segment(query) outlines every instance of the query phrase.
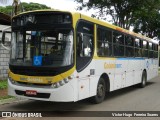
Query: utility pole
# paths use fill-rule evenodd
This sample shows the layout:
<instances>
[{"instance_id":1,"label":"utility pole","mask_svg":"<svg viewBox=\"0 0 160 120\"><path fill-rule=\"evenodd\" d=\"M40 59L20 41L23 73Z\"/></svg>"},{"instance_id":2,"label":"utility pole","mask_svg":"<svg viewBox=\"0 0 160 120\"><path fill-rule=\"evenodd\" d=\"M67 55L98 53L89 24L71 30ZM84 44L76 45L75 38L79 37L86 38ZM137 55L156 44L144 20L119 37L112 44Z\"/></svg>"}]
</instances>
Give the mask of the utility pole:
<instances>
[{"instance_id":1,"label":"utility pole","mask_svg":"<svg viewBox=\"0 0 160 120\"><path fill-rule=\"evenodd\" d=\"M12 12L12 16L16 15L21 12L23 11L22 6L20 0L13 0L13 4L12 5L13 9Z\"/></svg>"}]
</instances>

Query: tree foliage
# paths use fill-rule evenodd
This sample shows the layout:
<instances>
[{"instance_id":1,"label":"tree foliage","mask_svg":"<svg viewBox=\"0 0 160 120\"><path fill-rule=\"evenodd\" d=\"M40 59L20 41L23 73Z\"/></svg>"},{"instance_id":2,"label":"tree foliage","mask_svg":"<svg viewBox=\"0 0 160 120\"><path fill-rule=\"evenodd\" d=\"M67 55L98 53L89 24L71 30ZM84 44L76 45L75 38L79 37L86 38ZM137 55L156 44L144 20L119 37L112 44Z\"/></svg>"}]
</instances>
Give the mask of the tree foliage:
<instances>
[{"instance_id":1,"label":"tree foliage","mask_svg":"<svg viewBox=\"0 0 160 120\"><path fill-rule=\"evenodd\" d=\"M79 9L84 9L82 8L87 7L88 9L92 8L97 9L99 10L98 15L98 17L103 17L105 19L104 17L108 15L110 15L112 18L113 25L114 24L124 28L129 29L130 25L131 26L134 15L134 10L138 8L139 8L138 3L140 3L141 0L134 1L132 0L89 0L89 1L84 3L83 0L76 0L77 2L81 4L78 8ZM93 17L97 17L96 15L92 15Z\"/></svg>"},{"instance_id":2,"label":"tree foliage","mask_svg":"<svg viewBox=\"0 0 160 120\"><path fill-rule=\"evenodd\" d=\"M51 9L51 8L45 5L36 3L32 3L32 2L28 4L28 3L23 2L22 4L24 11L30 11L34 10L47 9Z\"/></svg>"},{"instance_id":3,"label":"tree foliage","mask_svg":"<svg viewBox=\"0 0 160 120\"><path fill-rule=\"evenodd\" d=\"M93 14L92 17L99 17L107 21L106 16L110 15L113 23L114 24L123 28L130 29L131 26L134 26L134 31L136 32L140 32L150 37L153 37L158 36L159 32L160 33L159 29L160 27L159 20L160 22L160 12L159 14L160 8L160 0L90 0L87 2L83 2L83 0L74 0L80 4L80 6L76 9L81 10L87 8L88 10L92 8L98 10L98 14Z\"/></svg>"},{"instance_id":4,"label":"tree foliage","mask_svg":"<svg viewBox=\"0 0 160 120\"><path fill-rule=\"evenodd\" d=\"M142 10L137 11L137 14L136 12L135 16L137 19L133 22L135 23L134 26L134 30L135 32L139 32L147 36L152 38L154 37L158 37L160 40L160 0L148 0L145 2L144 3L141 9Z\"/></svg>"},{"instance_id":5,"label":"tree foliage","mask_svg":"<svg viewBox=\"0 0 160 120\"><path fill-rule=\"evenodd\" d=\"M21 4L22 6L23 11L29 11L43 9L51 9L51 8L45 5L36 3L31 3L33 2L29 3L22 2ZM4 7L0 6L0 12L2 12L6 14L11 15L13 8L12 6L8 6Z\"/></svg>"},{"instance_id":6,"label":"tree foliage","mask_svg":"<svg viewBox=\"0 0 160 120\"><path fill-rule=\"evenodd\" d=\"M8 6L4 7L0 6L0 12L10 15L11 15L12 10L12 6Z\"/></svg>"}]
</instances>

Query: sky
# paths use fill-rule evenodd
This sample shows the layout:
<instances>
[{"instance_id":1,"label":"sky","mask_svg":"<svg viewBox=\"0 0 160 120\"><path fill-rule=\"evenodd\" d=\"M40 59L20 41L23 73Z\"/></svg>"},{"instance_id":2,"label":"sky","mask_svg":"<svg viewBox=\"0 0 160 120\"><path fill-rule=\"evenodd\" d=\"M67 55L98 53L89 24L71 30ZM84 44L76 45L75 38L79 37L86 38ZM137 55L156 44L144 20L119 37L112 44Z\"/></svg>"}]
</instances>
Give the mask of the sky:
<instances>
[{"instance_id":1,"label":"sky","mask_svg":"<svg viewBox=\"0 0 160 120\"><path fill-rule=\"evenodd\" d=\"M21 2L28 2L26 3L32 2L37 3L44 4L52 8L57 9L63 10L76 11L76 9L78 5L75 1L74 3L74 0L21 0ZM88 11L84 10L82 11L78 11L86 15L91 16L91 13L92 15L94 11L92 10ZM11 5L13 0L8 0L8 4L6 5ZM4 6L4 4L0 4L0 6ZM89 0L84 0L84 2L86 2ZM5 1L7 0L3 0L1 1Z\"/></svg>"}]
</instances>

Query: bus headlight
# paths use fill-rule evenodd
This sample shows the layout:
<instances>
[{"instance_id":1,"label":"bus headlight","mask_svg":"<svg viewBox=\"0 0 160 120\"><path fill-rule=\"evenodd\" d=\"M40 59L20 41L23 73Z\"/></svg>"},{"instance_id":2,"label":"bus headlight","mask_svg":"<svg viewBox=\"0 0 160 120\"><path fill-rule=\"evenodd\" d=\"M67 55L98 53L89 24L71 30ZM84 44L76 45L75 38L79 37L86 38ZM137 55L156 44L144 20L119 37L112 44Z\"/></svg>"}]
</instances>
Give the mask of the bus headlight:
<instances>
[{"instance_id":1,"label":"bus headlight","mask_svg":"<svg viewBox=\"0 0 160 120\"><path fill-rule=\"evenodd\" d=\"M64 78L64 79L58 82L52 84L52 88L59 88L59 87L64 85L68 83L69 81L69 79L68 78Z\"/></svg>"},{"instance_id":2,"label":"bus headlight","mask_svg":"<svg viewBox=\"0 0 160 120\"><path fill-rule=\"evenodd\" d=\"M57 88L57 84L55 83L50 86L53 88Z\"/></svg>"},{"instance_id":3,"label":"bus headlight","mask_svg":"<svg viewBox=\"0 0 160 120\"><path fill-rule=\"evenodd\" d=\"M60 86L63 86L65 84L63 80L61 81L59 81Z\"/></svg>"},{"instance_id":4,"label":"bus headlight","mask_svg":"<svg viewBox=\"0 0 160 120\"><path fill-rule=\"evenodd\" d=\"M67 83L70 81L66 78L64 78L64 82Z\"/></svg>"},{"instance_id":5,"label":"bus headlight","mask_svg":"<svg viewBox=\"0 0 160 120\"><path fill-rule=\"evenodd\" d=\"M12 84L15 84L17 82L15 81L10 77L8 78Z\"/></svg>"}]
</instances>

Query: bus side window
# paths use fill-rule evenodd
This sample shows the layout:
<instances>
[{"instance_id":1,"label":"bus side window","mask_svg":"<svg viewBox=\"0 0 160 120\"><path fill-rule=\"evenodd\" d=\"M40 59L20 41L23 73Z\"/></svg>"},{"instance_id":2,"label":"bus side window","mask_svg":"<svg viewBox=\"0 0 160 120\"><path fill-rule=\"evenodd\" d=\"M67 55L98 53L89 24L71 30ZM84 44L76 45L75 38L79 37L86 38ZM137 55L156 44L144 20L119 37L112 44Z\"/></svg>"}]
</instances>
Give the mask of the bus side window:
<instances>
[{"instance_id":1,"label":"bus side window","mask_svg":"<svg viewBox=\"0 0 160 120\"><path fill-rule=\"evenodd\" d=\"M88 66L91 61L92 57L93 57L94 45L94 38L93 40L94 32L94 24L89 22L80 20L77 25L76 46L76 52L77 50L76 59L76 68L78 72L82 71L84 68Z\"/></svg>"},{"instance_id":2,"label":"bus side window","mask_svg":"<svg viewBox=\"0 0 160 120\"><path fill-rule=\"evenodd\" d=\"M93 47L92 49L92 40L91 36L87 35L84 34L83 39L83 52L85 57L91 57L92 51Z\"/></svg>"},{"instance_id":3,"label":"bus side window","mask_svg":"<svg viewBox=\"0 0 160 120\"><path fill-rule=\"evenodd\" d=\"M91 57L92 49L92 40L91 36L81 33L78 33L77 38L77 53L79 56L80 57Z\"/></svg>"},{"instance_id":4,"label":"bus side window","mask_svg":"<svg viewBox=\"0 0 160 120\"><path fill-rule=\"evenodd\" d=\"M98 26L97 31L97 55L103 57L111 56L112 54L112 31L101 26Z\"/></svg>"},{"instance_id":5,"label":"bus side window","mask_svg":"<svg viewBox=\"0 0 160 120\"><path fill-rule=\"evenodd\" d=\"M135 39L135 57L141 57L142 56L142 52L141 48L142 44L141 46L142 42L140 39L136 38Z\"/></svg>"},{"instance_id":6,"label":"bus side window","mask_svg":"<svg viewBox=\"0 0 160 120\"><path fill-rule=\"evenodd\" d=\"M143 41L143 47L142 51L143 57L148 57L148 42L147 41Z\"/></svg>"},{"instance_id":7,"label":"bus side window","mask_svg":"<svg viewBox=\"0 0 160 120\"><path fill-rule=\"evenodd\" d=\"M125 39L126 53L126 57L134 57L134 38L130 36L127 36L126 34Z\"/></svg>"},{"instance_id":8,"label":"bus side window","mask_svg":"<svg viewBox=\"0 0 160 120\"><path fill-rule=\"evenodd\" d=\"M113 40L114 52L114 56L124 56L124 35L121 33L117 32L113 32Z\"/></svg>"},{"instance_id":9,"label":"bus side window","mask_svg":"<svg viewBox=\"0 0 160 120\"><path fill-rule=\"evenodd\" d=\"M82 57L82 35L79 33L78 32L77 39L77 55L80 57Z\"/></svg>"}]
</instances>

